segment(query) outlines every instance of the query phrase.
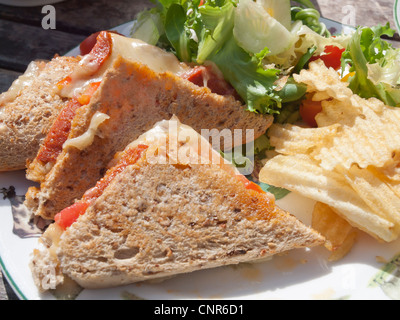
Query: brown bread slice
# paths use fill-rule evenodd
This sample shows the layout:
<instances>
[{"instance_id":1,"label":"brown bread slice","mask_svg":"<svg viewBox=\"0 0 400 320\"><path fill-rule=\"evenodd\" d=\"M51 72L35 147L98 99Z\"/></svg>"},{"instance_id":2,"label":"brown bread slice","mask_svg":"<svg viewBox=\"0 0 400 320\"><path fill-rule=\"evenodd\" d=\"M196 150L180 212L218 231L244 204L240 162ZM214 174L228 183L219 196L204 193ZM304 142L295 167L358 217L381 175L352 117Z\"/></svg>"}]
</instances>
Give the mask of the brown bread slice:
<instances>
[{"instance_id":1,"label":"brown bread slice","mask_svg":"<svg viewBox=\"0 0 400 320\"><path fill-rule=\"evenodd\" d=\"M49 171L38 161L34 161L29 168L27 177L41 183L40 189L31 188L26 195L26 204L35 214L51 220L56 213L70 205L101 178L107 168L107 165L117 151L121 151L132 141L149 129L158 121L168 119L175 115L184 123L192 127L198 132L204 129L230 130L237 129L243 133L239 144L246 143L246 130L253 129L255 138L265 133L272 122L272 117L247 112L242 104L231 97L214 94L207 88L201 88L170 73L156 73L144 65L119 58L108 72L89 104L79 109L72 123L72 128L69 138L79 137L88 130L93 115L99 111L111 117L100 126L92 144L83 150L72 147L65 148Z\"/></svg>"},{"instance_id":2,"label":"brown bread slice","mask_svg":"<svg viewBox=\"0 0 400 320\"><path fill-rule=\"evenodd\" d=\"M84 287L95 288L114 286L231 264L262 259L291 249L322 244L323 240L319 234L309 229L295 218L274 205L267 196L246 190L242 184L222 170L205 166L189 167L150 165L142 165L138 167L132 167L115 181L78 222L67 231L60 242L61 249L59 256L63 272Z\"/></svg>"}]
</instances>

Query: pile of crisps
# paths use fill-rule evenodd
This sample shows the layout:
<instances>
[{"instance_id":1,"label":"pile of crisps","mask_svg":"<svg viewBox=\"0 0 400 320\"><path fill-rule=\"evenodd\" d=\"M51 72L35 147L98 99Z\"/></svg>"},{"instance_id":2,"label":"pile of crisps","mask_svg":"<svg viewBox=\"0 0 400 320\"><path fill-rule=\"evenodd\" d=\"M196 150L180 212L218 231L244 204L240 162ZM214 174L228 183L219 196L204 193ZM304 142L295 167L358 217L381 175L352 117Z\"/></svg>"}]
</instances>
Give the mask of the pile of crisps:
<instances>
[{"instance_id":1,"label":"pile of crisps","mask_svg":"<svg viewBox=\"0 0 400 320\"><path fill-rule=\"evenodd\" d=\"M322 101L322 112L315 117L319 128L305 128L294 125L274 125L269 131L271 143L275 148L276 155L267 161L260 173L260 180L265 183L290 190L324 204L352 226L360 229L381 240L388 242L396 240L400 234L400 108L387 107L379 100L373 98L366 100L353 93L333 69L328 69L320 60L310 64L310 68L294 76L297 82L307 84L309 93L314 101ZM349 229L348 236L352 234Z\"/></svg>"}]
</instances>

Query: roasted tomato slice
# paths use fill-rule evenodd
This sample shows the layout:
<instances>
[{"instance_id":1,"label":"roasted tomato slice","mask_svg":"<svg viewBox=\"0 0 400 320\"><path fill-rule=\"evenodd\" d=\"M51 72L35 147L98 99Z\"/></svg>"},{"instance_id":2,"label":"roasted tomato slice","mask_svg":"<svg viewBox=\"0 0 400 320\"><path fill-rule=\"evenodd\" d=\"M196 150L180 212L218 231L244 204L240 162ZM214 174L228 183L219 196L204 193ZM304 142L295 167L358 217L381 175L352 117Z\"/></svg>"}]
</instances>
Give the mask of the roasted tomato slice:
<instances>
[{"instance_id":1,"label":"roasted tomato slice","mask_svg":"<svg viewBox=\"0 0 400 320\"><path fill-rule=\"evenodd\" d=\"M315 128L318 127L317 123L315 117L316 119L317 114L321 112L322 110L322 106L320 101L313 101L309 99L303 101L300 107L300 114L304 122L311 127Z\"/></svg>"}]
</instances>

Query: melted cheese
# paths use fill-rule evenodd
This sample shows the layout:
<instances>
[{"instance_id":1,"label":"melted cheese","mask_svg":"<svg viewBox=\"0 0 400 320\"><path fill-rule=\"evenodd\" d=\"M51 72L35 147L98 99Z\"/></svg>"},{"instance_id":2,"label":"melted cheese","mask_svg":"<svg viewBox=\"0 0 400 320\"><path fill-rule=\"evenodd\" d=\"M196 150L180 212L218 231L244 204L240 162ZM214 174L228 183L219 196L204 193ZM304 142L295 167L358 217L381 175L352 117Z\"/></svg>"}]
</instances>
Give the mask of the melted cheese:
<instances>
[{"instance_id":1,"label":"melted cheese","mask_svg":"<svg viewBox=\"0 0 400 320\"><path fill-rule=\"evenodd\" d=\"M0 105L10 102L16 99L20 94L23 89L31 85L39 74L41 70L39 62L33 61L28 66L24 74L20 76L13 82L8 91L0 95Z\"/></svg>"},{"instance_id":2,"label":"melted cheese","mask_svg":"<svg viewBox=\"0 0 400 320\"><path fill-rule=\"evenodd\" d=\"M162 164L177 164L186 165L211 164L220 166L224 170L233 175L239 175L238 170L230 163L221 157L219 153L213 149L209 142L192 128L183 124L174 116L171 120L164 120L157 123L153 128L142 135L135 141L126 148L136 147L141 144L148 145L149 147L146 153L146 158L149 163Z\"/></svg>"},{"instance_id":3,"label":"melted cheese","mask_svg":"<svg viewBox=\"0 0 400 320\"><path fill-rule=\"evenodd\" d=\"M108 119L110 118L109 116L105 114L100 112L96 112L92 117L90 125L88 129L85 133L78 137L69 139L64 143L63 148L72 147L78 148L79 150L83 150L92 144L97 133L99 126Z\"/></svg>"},{"instance_id":4,"label":"melted cheese","mask_svg":"<svg viewBox=\"0 0 400 320\"><path fill-rule=\"evenodd\" d=\"M122 36L116 34L112 34L113 48L111 58L110 60L114 60L119 56L131 61L139 62L146 65L154 71L159 73L166 72L170 72L178 76L187 71L189 67L179 61L174 54L165 51L155 46L146 43L140 40L130 38Z\"/></svg>"},{"instance_id":5,"label":"melted cheese","mask_svg":"<svg viewBox=\"0 0 400 320\"><path fill-rule=\"evenodd\" d=\"M78 68L72 75L73 82L61 90L61 95L70 98L78 96L91 82L100 82L108 69L111 68L115 61L120 56L125 59L134 62L138 62L146 65L154 71L159 73L170 72L178 76L190 69L189 67L178 60L174 54L165 51L157 47L136 39L125 37L117 34L111 33L112 45L112 50L111 54L100 68L95 64L89 62L91 59L90 54L83 57Z\"/></svg>"},{"instance_id":6,"label":"melted cheese","mask_svg":"<svg viewBox=\"0 0 400 320\"><path fill-rule=\"evenodd\" d=\"M57 259L57 250L59 247L59 243L61 239L61 237L63 233L64 232L62 228L57 225L59 224L53 223L46 230L40 240L39 244L43 244L43 247L39 247L39 250L47 250L52 258Z\"/></svg>"}]
</instances>

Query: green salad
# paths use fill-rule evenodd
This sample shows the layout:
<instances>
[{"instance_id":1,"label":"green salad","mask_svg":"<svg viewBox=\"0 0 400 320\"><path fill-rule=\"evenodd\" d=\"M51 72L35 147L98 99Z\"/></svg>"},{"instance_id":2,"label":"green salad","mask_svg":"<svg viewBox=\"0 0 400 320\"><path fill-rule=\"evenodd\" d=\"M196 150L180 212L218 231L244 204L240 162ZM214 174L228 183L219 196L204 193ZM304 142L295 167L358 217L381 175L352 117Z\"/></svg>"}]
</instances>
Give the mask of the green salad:
<instances>
[{"instance_id":1,"label":"green salad","mask_svg":"<svg viewBox=\"0 0 400 320\"><path fill-rule=\"evenodd\" d=\"M215 64L222 73L226 81L232 85L245 104L249 112L273 115L276 123L295 122L301 117L299 109L306 96L306 86L294 82L293 75L307 67L311 60L322 59L327 66L337 69L354 93L364 98L376 97L390 106L400 106L400 51L384 40L382 36L392 37L395 31L391 29L389 24L375 27L357 27L352 34L331 34L320 20L320 14L309 0L290 1L286 0L153 0L155 7L139 14L132 30L131 36L173 52L183 62L201 65L207 62ZM269 148L268 139L261 137L256 143L255 153L262 153Z\"/></svg>"}]
</instances>

